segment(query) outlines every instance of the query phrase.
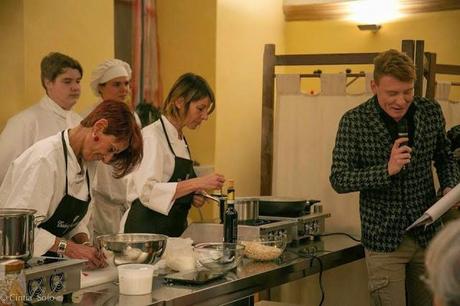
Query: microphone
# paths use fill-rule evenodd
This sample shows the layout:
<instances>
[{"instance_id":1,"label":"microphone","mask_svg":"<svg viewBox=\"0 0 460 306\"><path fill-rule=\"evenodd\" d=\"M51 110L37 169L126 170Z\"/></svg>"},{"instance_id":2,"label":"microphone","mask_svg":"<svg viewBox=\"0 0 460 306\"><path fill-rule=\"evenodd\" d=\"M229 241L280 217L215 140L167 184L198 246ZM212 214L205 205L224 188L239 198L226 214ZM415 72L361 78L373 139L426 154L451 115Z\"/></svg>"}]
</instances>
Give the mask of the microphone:
<instances>
[{"instance_id":1,"label":"microphone","mask_svg":"<svg viewBox=\"0 0 460 306\"><path fill-rule=\"evenodd\" d=\"M408 128L408 124L407 119L403 118L405 119L400 120L397 125L397 138L407 138L409 137ZM407 141L400 144L402 145L399 146L409 145L409 142Z\"/></svg>"},{"instance_id":2,"label":"microphone","mask_svg":"<svg viewBox=\"0 0 460 306\"><path fill-rule=\"evenodd\" d=\"M404 118L399 121L397 125L397 138L407 138L409 137L408 128L408 124L407 119ZM400 147L405 145L407 146L409 145L409 141L405 141L400 144ZM406 170L407 169L407 165L402 166L402 170Z\"/></svg>"}]
</instances>

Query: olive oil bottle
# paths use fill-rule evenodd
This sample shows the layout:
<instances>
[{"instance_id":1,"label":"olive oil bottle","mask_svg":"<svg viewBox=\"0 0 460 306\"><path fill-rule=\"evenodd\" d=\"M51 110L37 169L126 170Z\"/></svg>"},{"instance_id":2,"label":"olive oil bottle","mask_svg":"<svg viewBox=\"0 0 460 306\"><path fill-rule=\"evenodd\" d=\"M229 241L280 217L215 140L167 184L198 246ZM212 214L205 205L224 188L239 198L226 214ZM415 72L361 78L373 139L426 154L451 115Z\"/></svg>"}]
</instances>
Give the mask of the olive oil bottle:
<instances>
[{"instance_id":1,"label":"olive oil bottle","mask_svg":"<svg viewBox=\"0 0 460 306\"><path fill-rule=\"evenodd\" d=\"M238 235L237 230L238 232L238 216L237 212L235 208L235 197L234 180L228 180L227 197L227 207L224 214L224 242L231 243L236 243Z\"/></svg>"}]
</instances>

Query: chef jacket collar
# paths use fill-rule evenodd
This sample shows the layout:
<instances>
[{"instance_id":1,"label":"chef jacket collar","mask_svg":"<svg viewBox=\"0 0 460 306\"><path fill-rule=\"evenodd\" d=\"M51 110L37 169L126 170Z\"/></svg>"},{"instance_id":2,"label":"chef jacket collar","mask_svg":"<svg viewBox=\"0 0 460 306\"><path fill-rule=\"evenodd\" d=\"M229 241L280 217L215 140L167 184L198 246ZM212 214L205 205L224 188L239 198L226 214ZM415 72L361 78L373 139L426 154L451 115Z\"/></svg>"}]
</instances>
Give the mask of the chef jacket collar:
<instances>
[{"instance_id":1,"label":"chef jacket collar","mask_svg":"<svg viewBox=\"0 0 460 306\"><path fill-rule=\"evenodd\" d=\"M69 157L68 161L69 165L70 163L75 164L77 173L84 173L86 170L86 165L84 161L82 162L83 168L81 166L70 144L69 135L69 129L66 129L64 132L64 138L65 140L68 153L68 157Z\"/></svg>"},{"instance_id":2,"label":"chef jacket collar","mask_svg":"<svg viewBox=\"0 0 460 306\"><path fill-rule=\"evenodd\" d=\"M172 143L177 143L184 142L184 138L182 136L182 139L179 139L179 135L177 130L171 122L163 115L161 115L162 118L164 123L167 134L168 134L169 140Z\"/></svg>"},{"instance_id":3,"label":"chef jacket collar","mask_svg":"<svg viewBox=\"0 0 460 306\"><path fill-rule=\"evenodd\" d=\"M41 99L41 103L46 109L50 110L60 117L63 118L67 118L71 111L70 110L66 110L62 108L53 100L48 96L46 95Z\"/></svg>"}]
</instances>

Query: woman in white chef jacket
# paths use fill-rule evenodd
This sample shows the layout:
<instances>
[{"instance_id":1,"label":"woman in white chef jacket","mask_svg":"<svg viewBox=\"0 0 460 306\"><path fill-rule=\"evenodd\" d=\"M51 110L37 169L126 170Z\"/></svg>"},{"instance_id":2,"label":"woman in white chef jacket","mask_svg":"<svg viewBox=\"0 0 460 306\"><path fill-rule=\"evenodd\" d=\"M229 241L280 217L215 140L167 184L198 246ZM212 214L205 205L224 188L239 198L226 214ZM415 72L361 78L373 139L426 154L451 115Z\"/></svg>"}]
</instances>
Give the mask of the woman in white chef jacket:
<instances>
[{"instance_id":1,"label":"woman in white chef jacket","mask_svg":"<svg viewBox=\"0 0 460 306\"><path fill-rule=\"evenodd\" d=\"M118 233L122 215L127 210L127 182L125 177L117 179L112 176L112 172L113 168L109 165L98 163L95 178L95 184L93 185L92 214L89 227L94 239L98 235ZM108 59L99 64L92 72L90 85L93 92L98 98L97 105L107 100L112 100L126 103L129 97L130 91L130 83L132 72L128 63L118 59ZM134 111L133 113L139 126L140 126L140 121Z\"/></svg>"},{"instance_id":2,"label":"woman in white chef jacket","mask_svg":"<svg viewBox=\"0 0 460 306\"><path fill-rule=\"evenodd\" d=\"M173 86L162 106L162 115L160 119L142 129L144 145L144 158L138 169L129 176L128 191L128 200L132 201L131 208L124 214L121 226L121 230L128 233L142 232L147 233L158 233L176 237L181 235L187 226L187 217L191 204L200 207L204 202L203 197L196 195L205 190L221 188L224 182L224 176L215 173L197 178L194 171L189 149L183 133L183 128L195 129L202 123L215 108L214 94L206 81L201 77L190 72L181 76Z\"/></svg>"},{"instance_id":3,"label":"woman in white chef jacket","mask_svg":"<svg viewBox=\"0 0 460 306\"><path fill-rule=\"evenodd\" d=\"M40 66L41 72L41 82L46 93L39 102L10 118L7 123L0 136L0 185L10 165L22 152L39 140L53 135L64 129L76 126L82 120L81 116L71 110L78 100L80 96L80 81L83 75L83 70L78 61L66 55L56 52L51 52L42 59Z\"/></svg>"},{"instance_id":4,"label":"woman in white chef jacket","mask_svg":"<svg viewBox=\"0 0 460 306\"><path fill-rule=\"evenodd\" d=\"M47 217L35 230L34 247L34 256L55 255L46 252L54 252L58 255L88 260L88 269L102 267L106 264L103 256L89 242L89 234L87 228L88 215L87 213L90 200L90 187L94 175L95 161L101 161L114 167L114 175L121 177L132 171L142 159L142 136L131 112L125 104L117 101L106 101L98 106L76 127L61 132L38 142L28 149L12 163L0 188L0 207L11 208L28 208L37 210L37 214Z\"/></svg>"}]
</instances>

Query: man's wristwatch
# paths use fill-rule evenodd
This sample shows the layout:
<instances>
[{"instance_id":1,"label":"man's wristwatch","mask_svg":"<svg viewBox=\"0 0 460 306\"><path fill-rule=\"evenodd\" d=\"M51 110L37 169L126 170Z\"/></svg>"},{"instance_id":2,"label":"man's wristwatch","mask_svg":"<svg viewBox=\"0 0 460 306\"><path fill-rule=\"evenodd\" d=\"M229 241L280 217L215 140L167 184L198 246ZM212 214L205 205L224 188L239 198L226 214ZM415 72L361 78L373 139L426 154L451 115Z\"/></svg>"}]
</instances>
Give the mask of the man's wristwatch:
<instances>
[{"instance_id":1,"label":"man's wristwatch","mask_svg":"<svg viewBox=\"0 0 460 306\"><path fill-rule=\"evenodd\" d=\"M56 252L60 257L64 257L65 252L67 247L67 240L63 239L62 238L59 242Z\"/></svg>"}]
</instances>

